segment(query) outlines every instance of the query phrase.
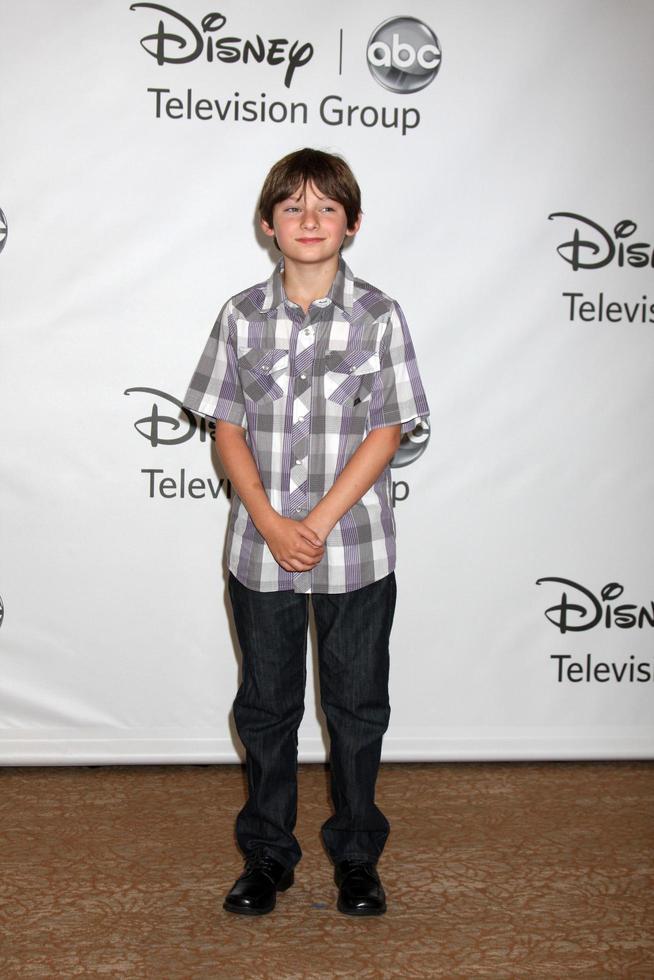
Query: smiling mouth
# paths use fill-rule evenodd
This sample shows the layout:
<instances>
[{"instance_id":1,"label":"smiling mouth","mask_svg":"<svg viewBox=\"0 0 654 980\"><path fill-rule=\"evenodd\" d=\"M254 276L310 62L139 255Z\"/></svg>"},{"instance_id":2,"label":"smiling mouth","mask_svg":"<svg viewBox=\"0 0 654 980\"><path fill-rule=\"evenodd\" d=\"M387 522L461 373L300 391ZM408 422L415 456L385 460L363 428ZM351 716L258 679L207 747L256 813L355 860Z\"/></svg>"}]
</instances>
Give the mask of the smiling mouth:
<instances>
[{"instance_id":1,"label":"smiling mouth","mask_svg":"<svg viewBox=\"0 0 654 980\"><path fill-rule=\"evenodd\" d=\"M311 244L321 242L325 239L322 238L313 238L303 237L296 240L301 243L307 244Z\"/></svg>"}]
</instances>

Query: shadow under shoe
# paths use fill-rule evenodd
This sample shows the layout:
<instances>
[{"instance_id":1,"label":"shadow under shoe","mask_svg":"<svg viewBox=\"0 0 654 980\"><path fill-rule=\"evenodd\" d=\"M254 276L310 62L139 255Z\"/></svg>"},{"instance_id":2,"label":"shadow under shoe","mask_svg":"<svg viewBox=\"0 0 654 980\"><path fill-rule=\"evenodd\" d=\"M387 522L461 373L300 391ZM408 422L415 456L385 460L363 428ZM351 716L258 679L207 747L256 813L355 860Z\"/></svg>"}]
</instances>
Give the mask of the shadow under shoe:
<instances>
[{"instance_id":1,"label":"shadow under shoe","mask_svg":"<svg viewBox=\"0 0 654 980\"><path fill-rule=\"evenodd\" d=\"M286 867L262 851L258 850L245 861L245 869L225 898L223 908L231 912L249 915L262 915L270 912L275 908L277 892L286 891L294 882L294 870Z\"/></svg>"},{"instance_id":2,"label":"shadow under shoe","mask_svg":"<svg viewBox=\"0 0 654 980\"><path fill-rule=\"evenodd\" d=\"M335 873L335 882L339 887L339 893L337 905L338 910L346 915L361 916L382 915L386 910L386 896L379 876L374 863L354 860L344 860L337 863Z\"/></svg>"}]
</instances>

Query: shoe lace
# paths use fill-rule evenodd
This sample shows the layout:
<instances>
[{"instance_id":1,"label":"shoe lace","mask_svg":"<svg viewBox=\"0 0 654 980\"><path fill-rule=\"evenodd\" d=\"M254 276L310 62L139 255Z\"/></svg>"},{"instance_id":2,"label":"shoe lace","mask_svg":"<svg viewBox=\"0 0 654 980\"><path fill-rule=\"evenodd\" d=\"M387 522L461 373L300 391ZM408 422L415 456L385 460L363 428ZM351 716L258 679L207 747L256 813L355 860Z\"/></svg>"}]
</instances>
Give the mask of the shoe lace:
<instances>
[{"instance_id":1,"label":"shoe lace","mask_svg":"<svg viewBox=\"0 0 654 980\"><path fill-rule=\"evenodd\" d=\"M363 867L369 869L374 866L374 862L369 860L359 859L346 859L348 871L351 871Z\"/></svg>"},{"instance_id":2,"label":"shoe lace","mask_svg":"<svg viewBox=\"0 0 654 980\"><path fill-rule=\"evenodd\" d=\"M270 873L273 869L275 861L272 857L261 850L256 850L246 860L246 870L249 871L255 869Z\"/></svg>"},{"instance_id":3,"label":"shoe lace","mask_svg":"<svg viewBox=\"0 0 654 980\"><path fill-rule=\"evenodd\" d=\"M344 880L352 874L363 870L367 875L378 876L374 862L368 861L361 859L345 859L340 866L341 880Z\"/></svg>"}]
</instances>

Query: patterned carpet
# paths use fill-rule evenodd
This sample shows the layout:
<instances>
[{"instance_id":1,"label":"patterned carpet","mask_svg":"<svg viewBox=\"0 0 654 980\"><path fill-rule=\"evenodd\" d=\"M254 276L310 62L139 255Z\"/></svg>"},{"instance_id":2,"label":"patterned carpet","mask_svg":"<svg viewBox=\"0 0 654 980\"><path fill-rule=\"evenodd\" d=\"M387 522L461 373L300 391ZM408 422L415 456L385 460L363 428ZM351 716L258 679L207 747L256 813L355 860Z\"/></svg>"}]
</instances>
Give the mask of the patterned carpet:
<instances>
[{"instance_id":1,"label":"patterned carpet","mask_svg":"<svg viewBox=\"0 0 654 980\"><path fill-rule=\"evenodd\" d=\"M0 978L84 977L303 980L330 978L509 978L647 980L654 978L654 765L649 762L583 763L385 764L380 772L377 800L393 826L379 869L387 892L388 912L383 917L358 919L338 914L331 868L319 838L319 826L330 812L326 766L302 764L299 775L300 811L297 832L304 851L293 888L280 896L274 913L256 919L223 912L222 898L243 867L233 834L234 817L245 798L244 772L240 766L150 766L14 768L1 769Z\"/></svg>"}]
</instances>

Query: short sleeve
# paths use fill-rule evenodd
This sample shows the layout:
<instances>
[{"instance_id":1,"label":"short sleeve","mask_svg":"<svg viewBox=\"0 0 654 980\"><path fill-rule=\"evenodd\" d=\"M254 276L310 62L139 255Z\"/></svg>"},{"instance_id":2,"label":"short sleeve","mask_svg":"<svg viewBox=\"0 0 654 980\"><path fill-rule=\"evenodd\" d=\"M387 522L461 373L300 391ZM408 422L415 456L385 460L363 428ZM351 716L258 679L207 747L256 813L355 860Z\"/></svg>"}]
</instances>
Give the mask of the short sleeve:
<instances>
[{"instance_id":1,"label":"short sleeve","mask_svg":"<svg viewBox=\"0 0 654 980\"><path fill-rule=\"evenodd\" d=\"M374 429L401 423L401 434L412 431L416 420L429 415L429 408L418 369L413 345L406 320L398 303L394 302L386 329L382 338L380 353L380 371L373 386L369 413L369 428Z\"/></svg>"},{"instance_id":2,"label":"short sleeve","mask_svg":"<svg viewBox=\"0 0 654 980\"><path fill-rule=\"evenodd\" d=\"M239 377L233 329L234 325L231 299L222 308L200 358L182 404L194 412L210 418L223 420L247 428L244 398Z\"/></svg>"}]
</instances>

